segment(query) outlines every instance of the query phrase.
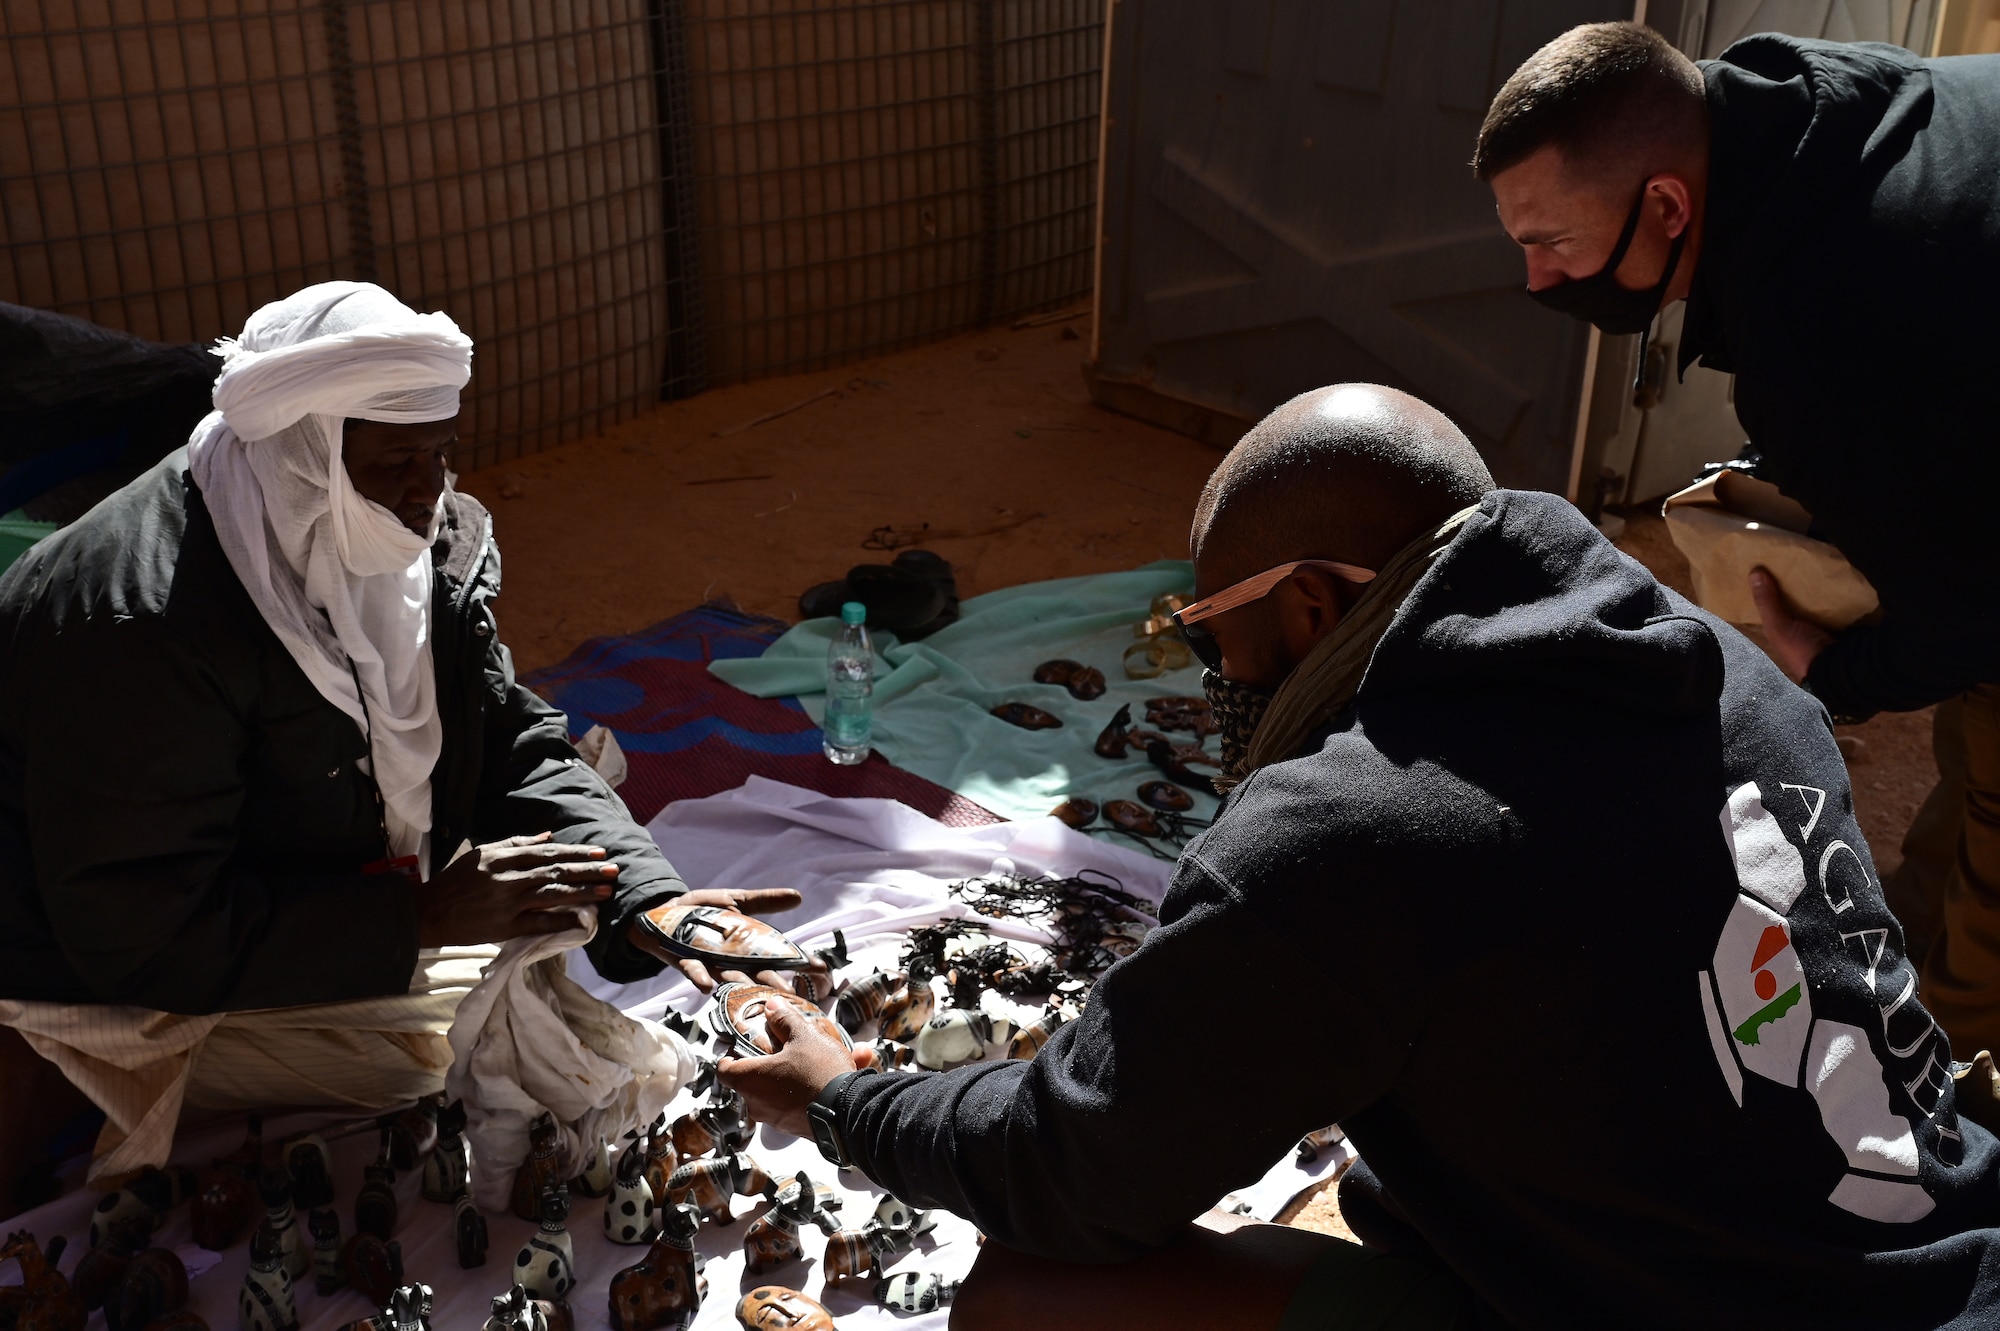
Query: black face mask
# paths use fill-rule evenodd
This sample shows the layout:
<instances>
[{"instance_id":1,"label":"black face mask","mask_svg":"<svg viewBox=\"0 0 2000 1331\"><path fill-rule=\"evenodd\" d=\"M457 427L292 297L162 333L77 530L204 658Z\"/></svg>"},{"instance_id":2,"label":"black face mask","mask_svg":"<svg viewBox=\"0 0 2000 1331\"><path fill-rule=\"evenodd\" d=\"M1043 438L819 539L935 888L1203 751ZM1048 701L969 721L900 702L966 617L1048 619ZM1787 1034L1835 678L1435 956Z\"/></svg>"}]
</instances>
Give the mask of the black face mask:
<instances>
[{"instance_id":1,"label":"black face mask","mask_svg":"<svg viewBox=\"0 0 2000 1331\"><path fill-rule=\"evenodd\" d=\"M1593 324L1607 334L1630 334L1648 332L1677 268L1687 234L1687 228L1674 238L1664 273L1653 288L1635 291L1619 287L1614 277L1635 234L1645 200L1643 185L1610 257L1597 273L1527 293L1547 308Z\"/></svg>"}]
</instances>

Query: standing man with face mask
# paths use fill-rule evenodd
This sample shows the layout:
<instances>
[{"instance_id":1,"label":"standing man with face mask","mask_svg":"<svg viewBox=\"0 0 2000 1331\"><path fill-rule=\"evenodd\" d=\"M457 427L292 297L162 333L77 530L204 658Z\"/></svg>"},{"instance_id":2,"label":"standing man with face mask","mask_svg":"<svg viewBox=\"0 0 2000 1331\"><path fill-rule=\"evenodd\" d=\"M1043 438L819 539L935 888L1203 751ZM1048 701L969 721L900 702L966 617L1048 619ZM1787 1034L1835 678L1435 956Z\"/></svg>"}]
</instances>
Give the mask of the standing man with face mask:
<instances>
[{"instance_id":1,"label":"standing man with face mask","mask_svg":"<svg viewBox=\"0 0 2000 1331\"><path fill-rule=\"evenodd\" d=\"M1833 636L1791 613L1782 588L1761 568L1751 586L1774 657L1841 721L1938 704L1934 738L1942 779L1913 826L1889 897L1921 965L1921 992L1963 1058L2000 1045L2000 549L1991 505L2000 490L2000 319L2000 56L1922 60L1897 47L1755 35L1697 66L1647 27L1618 22L1574 28L1536 53L1499 90L1481 128L1473 168L1493 189L1501 223L1525 251L1531 296L1611 333L1644 333L1665 304L1688 301L1677 360L1735 374L1736 413L1762 458L1758 473L1807 506L1816 526L1878 589L1882 617Z\"/></svg>"},{"instance_id":2,"label":"standing man with face mask","mask_svg":"<svg viewBox=\"0 0 2000 1331\"><path fill-rule=\"evenodd\" d=\"M1666 590L1557 496L1497 489L1470 443L1441 413L1395 390L1350 383L1303 394L1246 433L1204 487L1191 532L1198 600L1179 614L1229 735L1232 789L1214 823L1183 850L1155 929L1030 1061L982 1061L939 1074L872 1074L830 1036L774 1014L775 1054L720 1065L759 1123L804 1136L910 1204L951 1208L989 1237L953 1308L953 1328L1433 1331L1582 1326L1909 1331L1992 1326L2000 1301L2000 1145L1958 1112L1946 1041L1916 1000L1881 1006L1913 980L1853 820L1844 769L1822 710L1741 635ZM1341 1183L1342 1212L1369 1246L1203 1212L1332 1121L1361 1152Z\"/></svg>"}]
</instances>

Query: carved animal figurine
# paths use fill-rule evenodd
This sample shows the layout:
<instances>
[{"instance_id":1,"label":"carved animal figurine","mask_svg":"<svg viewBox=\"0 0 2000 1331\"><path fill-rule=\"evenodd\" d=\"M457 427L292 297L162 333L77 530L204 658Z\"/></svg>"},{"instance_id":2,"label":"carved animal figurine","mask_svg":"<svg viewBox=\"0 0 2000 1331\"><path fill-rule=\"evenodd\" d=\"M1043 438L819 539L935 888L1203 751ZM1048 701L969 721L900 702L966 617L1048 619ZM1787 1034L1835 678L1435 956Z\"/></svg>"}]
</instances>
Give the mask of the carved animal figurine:
<instances>
[{"instance_id":1,"label":"carved animal figurine","mask_svg":"<svg viewBox=\"0 0 2000 1331\"><path fill-rule=\"evenodd\" d=\"M400 1242L393 1240L385 1241L372 1233L358 1232L348 1240L342 1258L342 1271L347 1283L378 1307L385 1305L393 1292L403 1283L404 1274Z\"/></svg>"},{"instance_id":2,"label":"carved animal figurine","mask_svg":"<svg viewBox=\"0 0 2000 1331\"><path fill-rule=\"evenodd\" d=\"M887 1070L908 1067L915 1062L914 1050L907 1046L888 1039L879 1039L866 1046L874 1053L874 1064L878 1069Z\"/></svg>"},{"instance_id":3,"label":"carved animal figurine","mask_svg":"<svg viewBox=\"0 0 2000 1331\"><path fill-rule=\"evenodd\" d=\"M620 1153L610 1196L602 1214L606 1237L617 1244L650 1243L657 1234L655 1197L647 1177L645 1152L636 1138Z\"/></svg>"},{"instance_id":4,"label":"carved animal figurine","mask_svg":"<svg viewBox=\"0 0 2000 1331\"><path fill-rule=\"evenodd\" d=\"M911 1207L891 1195L878 1204L872 1219L860 1230L843 1230L829 1236L824 1262L825 1278L834 1284L868 1275L880 1281L885 1260L913 1248L918 1237L934 1229L937 1223L934 1214Z\"/></svg>"},{"instance_id":5,"label":"carved animal figurine","mask_svg":"<svg viewBox=\"0 0 2000 1331\"><path fill-rule=\"evenodd\" d=\"M439 1110L437 1121L437 1140L425 1158L420 1194L426 1200L451 1204L468 1182L467 1148L463 1135L467 1118L462 1102L455 1101Z\"/></svg>"},{"instance_id":6,"label":"carved animal figurine","mask_svg":"<svg viewBox=\"0 0 2000 1331\"><path fill-rule=\"evenodd\" d=\"M693 1321L707 1293L707 1281L701 1276L702 1260L694 1251L693 1242L701 1216L692 1206L666 1207L662 1213L662 1231L645 1257L639 1262L616 1273L609 1285L609 1318L614 1331L679 1331Z\"/></svg>"},{"instance_id":7,"label":"carved animal figurine","mask_svg":"<svg viewBox=\"0 0 2000 1331\"><path fill-rule=\"evenodd\" d=\"M283 1148L283 1162L293 1184L293 1199L296 1206L309 1211L331 1205L335 1197L329 1147L320 1135L309 1133L292 1138Z\"/></svg>"},{"instance_id":8,"label":"carved animal figurine","mask_svg":"<svg viewBox=\"0 0 2000 1331\"><path fill-rule=\"evenodd\" d=\"M1016 1031L1009 1042L1006 1055L1008 1059L1031 1060L1054 1033L1072 1018L1064 1009L1051 1006L1037 1019Z\"/></svg>"},{"instance_id":9,"label":"carved animal figurine","mask_svg":"<svg viewBox=\"0 0 2000 1331\"><path fill-rule=\"evenodd\" d=\"M879 1280L883 1274L881 1257L871 1242L871 1232L867 1230L842 1229L828 1236L822 1263L823 1276L828 1285L838 1285L864 1276Z\"/></svg>"},{"instance_id":10,"label":"carved animal figurine","mask_svg":"<svg viewBox=\"0 0 2000 1331\"><path fill-rule=\"evenodd\" d=\"M299 1239L290 1185L274 1174L264 1182L262 1191L266 1214L252 1243L265 1242L276 1244L282 1256L285 1268L294 1284L301 1282L311 1268L311 1257Z\"/></svg>"},{"instance_id":11,"label":"carved animal figurine","mask_svg":"<svg viewBox=\"0 0 2000 1331\"><path fill-rule=\"evenodd\" d=\"M539 1229L518 1252L513 1267L513 1279L535 1297L552 1300L564 1299L576 1283L573 1242L565 1227L571 1202L566 1186L558 1184L546 1190L542 1198Z\"/></svg>"},{"instance_id":12,"label":"carved animal figurine","mask_svg":"<svg viewBox=\"0 0 2000 1331\"><path fill-rule=\"evenodd\" d=\"M258 1219L259 1208L256 1190L248 1179L233 1172L211 1169L202 1174L190 1214L192 1236L199 1246L220 1252L233 1247L247 1236Z\"/></svg>"},{"instance_id":13,"label":"carved animal figurine","mask_svg":"<svg viewBox=\"0 0 2000 1331\"><path fill-rule=\"evenodd\" d=\"M189 1294L188 1273L182 1260L174 1251L153 1247L132 1260L114 1295L105 1305L106 1321L112 1331L141 1331L150 1327L161 1318L185 1307Z\"/></svg>"},{"instance_id":14,"label":"carved animal figurine","mask_svg":"<svg viewBox=\"0 0 2000 1331\"><path fill-rule=\"evenodd\" d=\"M608 1141L600 1133L594 1147L587 1152L583 1170L570 1183L571 1194L592 1198L606 1197L610 1191L612 1180Z\"/></svg>"},{"instance_id":15,"label":"carved animal figurine","mask_svg":"<svg viewBox=\"0 0 2000 1331\"><path fill-rule=\"evenodd\" d=\"M777 1187L772 1196L772 1207L748 1226L743 1242L749 1272L758 1273L803 1257L803 1249L799 1236L804 1225L813 1224L830 1236L837 1231L838 1224L832 1213L840 1204L829 1191L815 1188L808 1175L802 1172Z\"/></svg>"},{"instance_id":16,"label":"carved animal figurine","mask_svg":"<svg viewBox=\"0 0 2000 1331\"><path fill-rule=\"evenodd\" d=\"M166 1212L191 1198L197 1189L194 1172L183 1167L167 1170L148 1167L131 1183L101 1198L93 1213L89 1230L89 1244L92 1249L107 1247L124 1248L128 1253L144 1246Z\"/></svg>"},{"instance_id":17,"label":"carved animal figurine","mask_svg":"<svg viewBox=\"0 0 2000 1331\"><path fill-rule=\"evenodd\" d=\"M663 1113L655 1121L645 1139L643 1147L644 1174L657 1203L665 1197L667 1181L679 1163L678 1154L671 1133L667 1128Z\"/></svg>"},{"instance_id":18,"label":"carved animal figurine","mask_svg":"<svg viewBox=\"0 0 2000 1331\"><path fill-rule=\"evenodd\" d=\"M568 1304L531 1298L523 1286L516 1284L505 1295L495 1296L491 1302L491 1315L484 1324L483 1331L570 1331L572 1318Z\"/></svg>"},{"instance_id":19,"label":"carved animal figurine","mask_svg":"<svg viewBox=\"0 0 2000 1331\"><path fill-rule=\"evenodd\" d=\"M1344 1140L1344 1131L1336 1124L1307 1133L1297 1145L1297 1157L1300 1163L1309 1163L1334 1145Z\"/></svg>"},{"instance_id":20,"label":"carved animal figurine","mask_svg":"<svg viewBox=\"0 0 2000 1331\"><path fill-rule=\"evenodd\" d=\"M261 1213L255 1180L260 1176L262 1159L262 1117L253 1114L248 1120L245 1141L230 1155L216 1159L199 1177L190 1218L193 1235L198 1245L221 1252L242 1241L251 1232Z\"/></svg>"},{"instance_id":21,"label":"carved animal figurine","mask_svg":"<svg viewBox=\"0 0 2000 1331\"><path fill-rule=\"evenodd\" d=\"M239 1295L239 1331L296 1331L298 1323L293 1283L286 1266L282 1247L261 1231L251 1245L251 1267L245 1276Z\"/></svg>"},{"instance_id":22,"label":"carved animal figurine","mask_svg":"<svg viewBox=\"0 0 2000 1331\"><path fill-rule=\"evenodd\" d=\"M341 1267L341 1228L338 1213L330 1207L310 1211L308 1218L308 1228L314 1240L313 1258L316 1290L322 1297L336 1292L345 1282Z\"/></svg>"},{"instance_id":23,"label":"carved animal figurine","mask_svg":"<svg viewBox=\"0 0 2000 1331\"><path fill-rule=\"evenodd\" d=\"M245 1139L233 1153L214 1160L214 1168L234 1173L248 1180L256 1180L263 1171L262 1119L260 1115L248 1115Z\"/></svg>"},{"instance_id":24,"label":"carved animal figurine","mask_svg":"<svg viewBox=\"0 0 2000 1331\"><path fill-rule=\"evenodd\" d=\"M553 1116L545 1111L530 1123L530 1153L515 1173L510 1201L510 1211L519 1218L532 1221L539 1219L540 1198L549 1187L563 1181L558 1156L559 1132Z\"/></svg>"},{"instance_id":25,"label":"carved animal figurine","mask_svg":"<svg viewBox=\"0 0 2000 1331\"><path fill-rule=\"evenodd\" d=\"M462 1269L474 1269L484 1266L489 1246L489 1236L487 1220L472 1201L466 1188L462 1185L454 1200L454 1233L458 1262Z\"/></svg>"},{"instance_id":26,"label":"carved animal figurine","mask_svg":"<svg viewBox=\"0 0 2000 1331\"><path fill-rule=\"evenodd\" d=\"M727 1155L685 1163L676 1168L668 1180L667 1199L670 1205L693 1204L705 1219L724 1226L733 1222L732 1197L768 1194L771 1188L769 1176L748 1156L731 1150Z\"/></svg>"},{"instance_id":27,"label":"carved animal figurine","mask_svg":"<svg viewBox=\"0 0 2000 1331\"><path fill-rule=\"evenodd\" d=\"M836 1331L832 1315L820 1304L797 1290L775 1286L759 1286L743 1296L738 1305L736 1314L739 1324L747 1331Z\"/></svg>"},{"instance_id":28,"label":"carved animal figurine","mask_svg":"<svg viewBox=\"0 0 2000 1331\"><path fill-rule=\"evenodd\" d=\"M355 1224L357 1231L370 1234L386 1242L394 1233L398 1220L398 1204L394 1193L395 1171L392 1161L391 1132L386 1128L382 1128L379 1158L364 1168L365 1180L355 1199Z\"/></svg>"},{"instance_id":29,"label":"carved animal figurine","mask_svg":"<svg viewBox=\"0 0 2000 1331\"><path fill-rule=\"evenodd\" d=\"M21 1285L0 1289L0 1323L14 1331L82 1331L87 1314L74 1290L57 1268L66 1244L61 1236L51 1240L45 1253L30 1232L23 1230L9 1234L0 1249L0 1267L10 1260L18 1262L22 1278Z\"/></svg>"},{"instance_id":30,"label":"carved animal figurine","mask_svg":"<svg viewBox=\"0 0 2000 1331\"><path fill-rule=\"evenodd\" d=\"M740 1093L717 1083L710 1102L676 1119L671 1132L673 1153L681 1160L696 1158L718 1149L740 1149L750 1142L754 1126L749 1119L747 1103Z\"/></svg>"},{"instance_id":31,"label":"carved animal figurine","mask_svg":"<svg viewBox=\"0 0 2000 1331\"><path fill-rule=\"evenodd\" d=\"M391 1149L390 1161L398 1172L405 1172L417 1168L435 1147L439 1133L437 1119L442 1096L420 1098L411 1108L384 1116L378 1122L389 1134Z\"/></svg>"},{"instance_id":32,"label":"carved animal figurine","mask_svg":"<svg viewBox=\"0 0 2000 1331\"><path fill-rule=\"evenodd\" d=\"M935 1229L938 1222L934 1213L913 1207L891 1195L885 1195L874 1211L872 1223L889 1232L904 1236L908 1239L901 1247L906 1248L915 1242L916 1238Z\"/></svg>"},{"instance_id":33,"label":"carved animal figurine","mask_svg":"<svg viewBox=\"0 0 2000 1331\"><path fill-rule=\"evenodd\" d=\"M920 1067L934 1071L983 1058L986 1043L992 1038L992 1019L984 1012L967 1009L950 1009L935 1016L915 1037L916 1061Z\"/></svg>"},{"instance_id":34,"label":"carved animal figurine","mask_svg":"<svg viewBox=\"0 0 2000 1331\"><path fill-rule=\"evenodd\" d=\"M905 1043L911 1042L930 1020L935 1010L935 993L929 982L914 982L892 992L888 997L880 1014L878 1029L882 1038Z\"/></svg>"},{"instance_id":35,"label":"carved animal figurine","mask_svg":"<svg viewBox=\"0 0 2000 1331\"><path fill-rule=\"evenodd\" d=\"M134 1256L133 1252L121 1246L97 1246L85 1252L70 1275L71 1286L86 1312L93 1312L105 1306L123 1280ZM0 1325L5 1325L4 1316L0 1316Z\"/></svg>"},{"instance_id":36,"label":"carved animal figurine","mask_svg":"<svg viewBox=\"0 0 2000 1331\"><path fill-rule=\"evenodd\" d=\"M430 1331L429 1317L433 1306L433 1290L427 1285L418 1283L398 1287L391 1292L381 1311L372 1316L347 1324L341 1331Z\"/></svg>"},{"instance_id":37,"label":"carved animal figurine","mask_svg":"<svg viewBox=\"0 0 2000 1331\"><path fill-rule=\"evenodd\" d=\"M905 1272L879 1282L875 1291L877 1300L888 1309L909 1313L927 1313L950 1304L962 1282L948 1279L936 1272Z\"/></svg>"},{"instance_id":38,"label":"carved animal figurine","mask_svg":"<svg viewBox=\"0 0 2000 1331\"><path fill-rule=\"evenodd\" d=\"M836 1021L853 1035L858 1035L865 1024L879 1016L891 993L907 985L907 977L903 972L887 973L877 968L868 975L849 983L836 999L833 1012Z\"/></svg>"}]
</instances>

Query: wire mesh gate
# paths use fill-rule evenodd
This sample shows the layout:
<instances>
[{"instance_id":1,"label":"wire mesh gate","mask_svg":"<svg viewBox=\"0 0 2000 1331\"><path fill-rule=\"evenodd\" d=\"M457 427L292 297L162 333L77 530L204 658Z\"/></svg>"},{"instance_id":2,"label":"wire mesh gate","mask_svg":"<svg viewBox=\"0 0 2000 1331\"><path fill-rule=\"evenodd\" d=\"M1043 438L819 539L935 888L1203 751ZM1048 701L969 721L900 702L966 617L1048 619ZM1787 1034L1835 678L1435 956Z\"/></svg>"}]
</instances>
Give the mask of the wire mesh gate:
<instances>
[{"instance_id":1,"label":"wire mesh gate","mask_svg":"<svg viewBox=\"0 0 2000 1331\"><path fill-rule=\"evenodd\" d=\"M815 367L993 321L1079 295L1090 287L1103 0L688 0L687 21L709 377L718 382Z\"/></svg>"},{"instance_id":2,"label":"wire mesh gate","mask_svg":"<svg viewBox=\"0 0 2000 1331\"><path fill-rule=\"evenodd\" d=\"M235 331L258 304L333 276L379 280L417 308L448 310L479 344L464 426L467 466L482 466L604 428L658 400L728 381L821 366L961 330L1076 296L1089 288L1102 0L0 0L0 299L70 313L162 341L198 341Z\"/></svg>"}]
</instances>

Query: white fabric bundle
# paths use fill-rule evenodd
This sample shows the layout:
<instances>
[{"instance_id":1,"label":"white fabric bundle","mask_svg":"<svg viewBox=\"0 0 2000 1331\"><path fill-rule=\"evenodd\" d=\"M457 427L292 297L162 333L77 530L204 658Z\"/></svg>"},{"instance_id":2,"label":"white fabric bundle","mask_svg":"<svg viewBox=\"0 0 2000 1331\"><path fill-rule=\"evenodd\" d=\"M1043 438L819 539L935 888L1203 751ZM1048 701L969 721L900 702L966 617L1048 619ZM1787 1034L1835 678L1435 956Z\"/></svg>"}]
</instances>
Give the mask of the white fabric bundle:
<instances>
[{"instance_id":1,"label":"white fabric bundle","mask_svg":"<svg viewBox=\"0 0 2000 1331\"><path fill-rule=\"evenodd\" d=\"M628 1016L588 993L565 972L565 954L584 945L596 930L596 909L584 908L578 928L558 934L521 937L506 943L477 986L462 1000L449 1034L454 1060L446 1082L447 1095L463 1102L474 1166L474 1199L483 1210L498 1213L507 1210L515 1173L528 1154L530 1122L546 1109L560 1128L560 1155L565 1177L578 1175L600 1136L611 1141L657 1117L696 1070L694 1054L680 1037L656 1021Z\"/></svg>"},{"instance_id":2,"label":"white fabric bundle","mask_svg":"<svg viewBox=\"0 0 2000 1331\"><path fill-rule=\"evenodd\" d=\"M189 463L230 563L268 624L323 697L354 719L369 741L372 774L380 789L391 856L416 856L423 867L431 815L430 777L442 747L430 642L431 534L412 533L393 512L355 493L341 453L344 417L405 424L448 420L459 412L459 392L469 379L472 342L443 313L417 314L375 284L330 282L308 288L253 313L241 336L217 344L226 364L213 392L217 409L199 424L190 440Z\"/></svg>"}]
</instances>

